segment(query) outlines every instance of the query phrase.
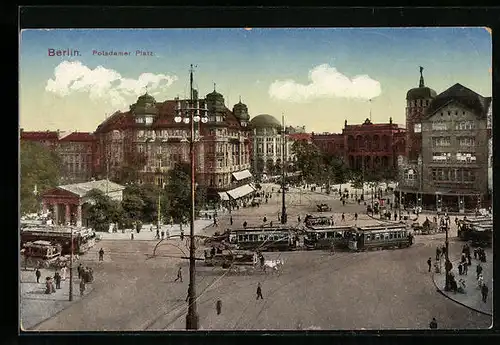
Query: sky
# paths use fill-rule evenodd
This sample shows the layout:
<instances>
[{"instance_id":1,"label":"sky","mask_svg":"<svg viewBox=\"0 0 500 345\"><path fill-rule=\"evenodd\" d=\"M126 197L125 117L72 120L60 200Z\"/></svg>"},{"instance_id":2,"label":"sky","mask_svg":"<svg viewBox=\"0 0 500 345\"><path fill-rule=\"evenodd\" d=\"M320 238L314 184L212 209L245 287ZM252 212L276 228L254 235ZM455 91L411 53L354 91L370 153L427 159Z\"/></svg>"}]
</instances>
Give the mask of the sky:
<instances>
[{"instance_id":1,"label":"sky","mask_svg":"<svg viewBox=\"0 0 500 345\"><path fill-rule=\"evenodd\" d=\"M483 27L453 28L293 28L175 29L23 30L20 35L20 65L19 72L20 104L20 127L26 130L94 131L105 118L118 110L125 111L146 91L160 101L189 95L189 64L195 65L194 85L202 97L215 89L224 96L226 106L231 109L240 100L248 106L250 117L268 113L280 120L283 114L287 125L305 126L308 132L341 132L345 119L350 124L362 123L371 114L373 123L387 123L391 117L396 124L405 124L406 92L419 84L419 66L424 67L425 84L439 94L457 82L484 96L492 96L492 51L491 34ZM105 56L102 52L129 52L128 56Z\"/></svg>"}]
</instances>

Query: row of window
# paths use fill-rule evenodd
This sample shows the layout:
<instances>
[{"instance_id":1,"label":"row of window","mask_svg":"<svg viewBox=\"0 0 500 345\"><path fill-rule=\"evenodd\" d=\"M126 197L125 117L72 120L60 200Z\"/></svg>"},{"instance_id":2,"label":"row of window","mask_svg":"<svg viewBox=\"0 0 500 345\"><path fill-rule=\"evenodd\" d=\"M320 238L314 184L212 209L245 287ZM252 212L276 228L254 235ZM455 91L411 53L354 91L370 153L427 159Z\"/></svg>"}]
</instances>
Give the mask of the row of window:
<instances>
[{"instance_id":1,"label":"row of window","mask_svg":"<svg viewBox=\"0 0 500 345\"><path fill-rule=\"evenodd\" d=\"M476 161L476 157L474 153L459 152L455 154L455 158L457 162L474 162ZM435 162L447 162L451 161L451 153L441 152L436 152L438 153L433 153L432 160Z\"/></svg>"},{"instance_id":2,"label":"row of window","mask_svg":"<svg viewBox=\"0 0 500 345\"><path fill-rule=\"evenodd\" d=\"M271 242L278 241L288 241L288 236L286 235L272 234L249 234L247 235L238 235L238 242L254 242L267 241Z\"/></svg>"},{"instance_id":3,"label":"row of window","mask_svg":"<svg viewBox=\"0 0 500 345\"><path fill-rule=\"evenodd\" d=\"M432 137L432 146L435 147L446 147L451 146L451 141L452 141L450 136L444 136L442 137ZM474 137L459 137L455 139L457 140L459 145L463 147L472 147L476 145L476 142Z\"/></svg>"},{"instance_id":4,"label":"row of window","mask_svg":"<svg viewBox=\"0 0 500 345\"><path fill-rule=\"evenodd\" d=\"M439 181L460 182L474 182L476 177L476 170L466 169L442 168L434 168L430 170L431 174L431 181Z\"/></svg>"},{"instance_id":5,"label":"row of window","mask_svg":"<svg viewBox=\"0 0 500 345\"><path fill-rule=\"evenodd\" d=\"M391 232L387 233L365 234L365 241L374 241L385 240L396 239L405 238L406 236L406 232Z\"/></svg>"},{"instance_id":6,"label":"row of window","mask_svg":"<svg viewBox=\"0 0 500 345\"><path fill-rule=\"evenodd\" d=\"M456 130L471 130L476 128L476 123L473 121L448 122L441 121L437 121L432 123L432 130L435 131L445 131L450 130L454 128Z\"/></svg>"}]
</instances>

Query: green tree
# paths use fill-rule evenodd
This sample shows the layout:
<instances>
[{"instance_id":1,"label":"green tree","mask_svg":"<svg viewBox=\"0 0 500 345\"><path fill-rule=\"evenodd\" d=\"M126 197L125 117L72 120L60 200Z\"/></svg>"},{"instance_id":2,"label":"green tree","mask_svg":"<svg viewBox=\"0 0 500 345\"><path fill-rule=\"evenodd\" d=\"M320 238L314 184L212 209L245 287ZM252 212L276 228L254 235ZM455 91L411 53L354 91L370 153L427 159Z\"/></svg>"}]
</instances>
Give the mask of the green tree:
<instances>
[{"instance_id":1,"label":"green tree","mask_svg":"<svg viewBox=\"0 0 500 345\"><path fill-rule=\"evenodd\" d=\"M56 187L59 183L61 172L62 163L60 157L54 152L38 143L21 141L20 146L20 200L21 214L38 211L40 200L39 195L45 191L52 188ZM35 186L37 190L38 196L34 194Z\"/></svg>"},{"instance_id":2,"label":"green tree","mask_svg":"<svg viewBox=\"0 0 500 345\"><path fill-rule=\"evenodd\" d=\"M164 196L162 201L162 205L165 205L164 214L168 219L172 219L176 223L181 223L186 221L190 216L191 202L190 185L191 181L190 177L191 173L190 164L180 163L168 172L168 177Z\"/></svg>"},{"instance_id":3,"label":"green tree","mask_svg":"<svg viewBox=\"0 0 500 345\"><path fill-rule=\"evenodd\" d=\"M127 215L131 219L140 220L146 223L155 223L158 218L158 197L163 195L163 190L154 184L145 184L141 185L135 184L129 184L124 191L124 196L123 207ZM164 207L160 205L160 207Z\"/></svg>"},{"instance_id":4,"label":"green tree","mask_svg":"<svg viewBox=\"0 0 500 345\"><path fill-rule=\"evenodd\" d=\"M92 201L86 205L86 211L89 223L94 230L99 231L107 231L111 223L120 222L123 216L123 210L119 202L113 200L101 191L96 189L91 189L85 196Z\"/></svg>"},{"instance_id":5,"label":"green tree","mask_svg":"<svg viewBox=\"0 0 500 345\"><path fill-rule=\"evenodd\" d=\"M292 151L296 158L296 164L297 169L301 171L304 179L307 183L314 183L321 179L324 179L325 172L324 170L325 168L322 155L316 146L305 141L295 141L292 145Z\"/></svg>"}]
</instances>

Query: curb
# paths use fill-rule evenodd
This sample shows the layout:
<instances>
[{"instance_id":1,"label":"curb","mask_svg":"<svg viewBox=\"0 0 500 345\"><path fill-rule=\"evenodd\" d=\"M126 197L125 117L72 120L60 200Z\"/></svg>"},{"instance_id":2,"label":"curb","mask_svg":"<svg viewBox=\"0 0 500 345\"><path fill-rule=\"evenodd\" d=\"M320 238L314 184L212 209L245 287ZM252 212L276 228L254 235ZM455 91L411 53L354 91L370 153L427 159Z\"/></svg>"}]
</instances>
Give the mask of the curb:
<instances>
[{"instance_id":1,"label":"curb","mask_svg":"<svg viewBox=\"0 0 500 345\"><path fill-rule=\"evenodd\" d=\"M33 329L37 327L46 321L51 319L55 317L68 308L76 304L81 302L95 290L93 287L90 291L77 301L73 301L73 303L70 303L66 306L50 316L42 320L28 328L24 329L24 332L46 332L44 331L35 330ZM21 319L21 323L22 325L22 321ZM22 328L21 331L23 331Z\"/></svg>"},{"instance_id":2,"label":"curb","mask_svg":"<svg viewBox=\"0 0 500 345\"><path fill-rule=\"evenodd\" d=\"M432 281L435 287L436 287L436 291L438 292L445 297L452 301L469 309L484 315L491 316L492 316L492 313L485 312L478 309L474 308L455 299L451 297L444 292L438 287L434 278L435 274L436 273L432 273Z\"/></svg>"}]
</instances>

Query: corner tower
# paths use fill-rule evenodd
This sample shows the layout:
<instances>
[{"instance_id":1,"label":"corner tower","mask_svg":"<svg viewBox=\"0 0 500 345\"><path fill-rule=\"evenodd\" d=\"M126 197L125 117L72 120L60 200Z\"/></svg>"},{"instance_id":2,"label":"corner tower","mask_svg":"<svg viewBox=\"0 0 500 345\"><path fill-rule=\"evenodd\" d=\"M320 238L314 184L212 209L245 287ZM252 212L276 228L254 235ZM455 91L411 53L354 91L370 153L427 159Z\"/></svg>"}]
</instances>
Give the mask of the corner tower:
<instances>
[{"instance_id":1,"label":"corner tower","mask_svg":"<svg viewBox=\"0 0 500 345\"><path fill-rule=\"evenodd\" d=\"M421 153L422 145L422 132L421 134L422 127L421 122L423 117L432 101L437 95L435 91L425 85L423 74L423 67L420 67L420 74L419 87L412 89L407 92L406 101L407 105L406 106L406 154L409 162L416 162Z\"/></svg>"},{"instance_id":2,"label":"corner tower","mask_svg":"<svg viewBox=\"0 0 500 345\"><path fill-rule=\"evenodd\" d=\"M246 127L250 118L249 114L248 113L248 109L247 105L242 103L240 97L239 103L235 104L233 108L233 112L234 114L238 119L240 123L243 127Z\"/></svg>"}]
</instances>

